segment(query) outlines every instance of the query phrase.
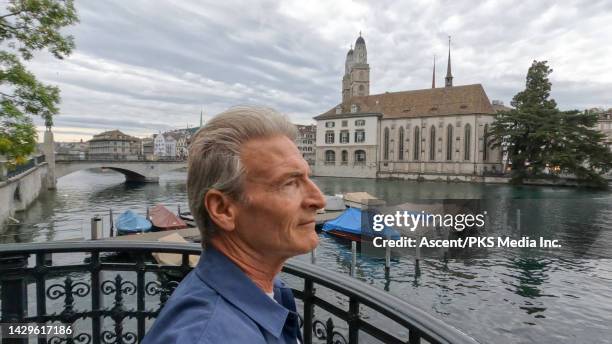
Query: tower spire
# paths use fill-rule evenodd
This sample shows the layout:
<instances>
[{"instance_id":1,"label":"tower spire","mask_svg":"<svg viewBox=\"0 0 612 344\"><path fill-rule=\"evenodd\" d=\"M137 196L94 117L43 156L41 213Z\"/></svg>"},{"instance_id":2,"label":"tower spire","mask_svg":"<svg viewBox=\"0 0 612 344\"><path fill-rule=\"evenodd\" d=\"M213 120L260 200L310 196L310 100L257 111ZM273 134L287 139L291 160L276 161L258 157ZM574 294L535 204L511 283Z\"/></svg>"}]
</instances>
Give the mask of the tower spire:
<instances>
[{"instance_id":1,"label":"tower spire","mask_svg":"<svg viewBox=\"0 0 612 344\"><path fill-rule=\"evenodd\" d=\"M435 67L436 55L434 54L433 66L432 81L432 89L435 88Z\"/></svg>"},{"instance_id":2,"label":"tower spire","mask_svg":"<svg viewBox=\"0 0 612 344\"><path fill-rule=\"evenodd\" d=\"M202 122L203 116L203 110L201 110L200 119L200 127L202 127L203 121Z\"/></svg>"},{"instance_id":3,"label":"tower spire","mask_svg":"<svg viewBox=\"0 0 612 344\"><path fill-rule=\"evenodd\" d=\"M448 57L447 72L445 80L445 87L451 87L453 86L452 82L453 78L451 70L451 56L450 52L451 42L451 36L449 36L448 47Z\"/></svg>"}]
</instances>

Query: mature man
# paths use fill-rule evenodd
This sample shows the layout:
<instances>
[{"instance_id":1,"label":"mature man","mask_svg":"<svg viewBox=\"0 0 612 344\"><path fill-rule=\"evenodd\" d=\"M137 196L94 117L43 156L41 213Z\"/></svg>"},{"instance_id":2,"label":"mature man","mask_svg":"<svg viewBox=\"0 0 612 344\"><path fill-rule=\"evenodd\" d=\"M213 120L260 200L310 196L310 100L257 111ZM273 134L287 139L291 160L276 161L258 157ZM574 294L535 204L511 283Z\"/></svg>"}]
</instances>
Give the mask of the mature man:
<instances>
[{"instance_id":1,"label":"mature man","mask_svg":"<svg viewBox=\"0 0 612 344\"><path fill-rule=\"evenodd\" d=\"M269 109L240 107L231 109L215 117L196 133L189 150L188 191L190 208L200 229L204 251L197 266L181 283L167 303L144 340L143 344L166 343L301 343L298 319L292 292L276 277L287 258L312 251L319 241L315 229L315 210L325 207L325 200L319 189L309 178L309 167L294 144L296 129L285 117Z\"/></svg>"}]
</instances>

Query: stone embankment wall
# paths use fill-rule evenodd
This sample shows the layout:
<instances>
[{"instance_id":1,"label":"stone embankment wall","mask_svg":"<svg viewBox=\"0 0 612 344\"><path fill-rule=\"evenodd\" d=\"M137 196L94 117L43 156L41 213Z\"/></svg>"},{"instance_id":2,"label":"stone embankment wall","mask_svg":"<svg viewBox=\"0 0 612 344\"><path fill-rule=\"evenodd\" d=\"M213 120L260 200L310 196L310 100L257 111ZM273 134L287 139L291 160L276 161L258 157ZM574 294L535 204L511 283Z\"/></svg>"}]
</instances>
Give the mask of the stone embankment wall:
<instances>
[{"instance_id":1,"label":"stone embankment wall","mask_svg":"<svg viewBox=\"0 0 612 344\"><path fill-rule=\"evenodd\" d=\"M43 163L21 174L0 182L0 230L3 226L2 225L9 217L14 215L16 211L21 211L26 209L30 204L36 200L40 193L47 189L47 185L48 163Z\"/></svg>"}]
</instances>

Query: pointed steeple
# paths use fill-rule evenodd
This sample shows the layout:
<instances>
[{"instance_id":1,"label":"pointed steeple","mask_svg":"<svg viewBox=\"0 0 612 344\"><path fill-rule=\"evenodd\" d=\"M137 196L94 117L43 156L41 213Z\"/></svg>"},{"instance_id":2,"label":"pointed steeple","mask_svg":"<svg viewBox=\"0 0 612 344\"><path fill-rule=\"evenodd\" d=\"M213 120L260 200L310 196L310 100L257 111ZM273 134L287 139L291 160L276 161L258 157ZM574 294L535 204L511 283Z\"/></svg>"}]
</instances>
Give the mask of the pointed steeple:
<instances>
[{"instance_id":1,"label":"pointed steeple","mask_svg":"<svg viewBox=\"0 0 612 344\"><path fill-rule=\"evenodd\" d=\"M200 127L202 127L203 123L203 110L201 110L200 119Z\"/></svg>"},{"instance_id":2,"label":"pointed steeple","mask_svg":"<svg viewBox=\"0 0 612 344\"><path fill-rule=\"evenodd\" d=\"M434 55L433 67L432 80L432 89L435 88L435 64L436 56Z\"/></svg>"},{"instance_id":3,"label":"pointed steeple","mask_svg":"<svg viewBox=\"0 0 612 344\"><path fill-rule=\"evenodd\" d=\"M451 38L449 35L449 41L448 56L447 73L445 79L445 87L451 87L453 86L452 82L453 78L451 70L451 57L450 52Z\"/></svg>"}]
</instances>

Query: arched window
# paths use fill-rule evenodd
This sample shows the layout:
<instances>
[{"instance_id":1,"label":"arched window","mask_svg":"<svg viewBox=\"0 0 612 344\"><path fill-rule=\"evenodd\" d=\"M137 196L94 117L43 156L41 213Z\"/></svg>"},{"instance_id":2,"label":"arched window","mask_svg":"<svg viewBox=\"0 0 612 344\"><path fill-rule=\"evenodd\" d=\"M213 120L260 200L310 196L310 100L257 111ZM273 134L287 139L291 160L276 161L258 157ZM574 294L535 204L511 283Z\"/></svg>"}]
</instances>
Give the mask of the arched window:
<instances>
[{"instance_id":1,"label":"arched window","mask_svg":"<svg viewBox=\"0 0 612 344\"><path fill-rule=\"evenodd\" d=\"M485 124L484 128L483 143L483 161L487 161L488 159L488 148L489 150L487 139L488 141L488 124Z\"/></svg>"},{"instance_id":2,"label":"arched window","mask_svg":"<svg viewBox=\"0 0 612 344\"><path fill-rule=\"evenodd\" d=\"M348 152L347 150L343 150L341 153L341 163L343 164L347 164L348 162Z\"/></svg>"},{"instance_id":3,"label":"arched window","mask_svg":"<svg viewBox=\"0 0 612 344\"><path fill-rule=\"evenodd\" d=\"M420 140L421 142L420 135L420 128L417 124L417 126L415 126L414 135L414 148L413 159L415 160L419 160L420 152Z\"/></svg>"},{"instance_id":4,"label":"arched window","mask_svg":"<svg viewBox=\"0 0 612 344\"><path fill-rule=\"evenodd\" d=\"M470 160L471 142L471 128L470 124L466 124L465 126L464 143L464 160Z\"/></svg>"},{"instance_id":5,"label":"arched window","mask_svg":"<svg viewBox=\"0 0 612 344\"><path fill-rule=\"evenodd\" d=\"M434 159L435 161L436 145L436 132L435 127L436 126L432 125L430 131L430 145L429 160L433 161Z\"/></svg>"},{"instance_id":6,"label":"arched window","mask_svg":"<svg viewBox=\"0 0 612 344\"><path fill-rule=\"evenodd\" d=\"M390 139L389 135L390 135L388 126L384 130L383 152L383 160L389 160L389 139Z\"/></svg>"},{"instance_id":7,"label":"arched window","mask_svg":"<svg viewBox=\"0 0 612 344\"><path fill-rule=\"evenodd\" d=\"M335 162L335 151L331 150L327 150L326 152L325 150L325 162L328 164L334 164Z\"/></svg>"},{"instance_id":8,"label":"arched window","mask_svg":"<svg viewBox=\"0 0 612 344\"><path fill-rule=\"evenodd\" d=\"M447 152L446 156L446 160L452 160L453 152L453 127L450 123L447 127L447 143L446 148Z\"/></svg>"},{"instance_id":9,"label":"arched window","mask_svg":"<svg viewBox=\"0 0 612 344\"><path fill-rule=\"evenodd\" d=\"M404 160L404 128L400 126L398 136L398 142L399 140L398 147L398 160Z\"/></svg>"},{"instance_id":10,"label":"arched window","mask_svg":"<svg viewBox=\"0 0 612 344\"><path fill-rule=\"evenodd\" d=\"M355 165L362 165L366 163L366 154L364 150L356 150L354 154L354 161Z\"/></svg>"},{"instance_id":11,"label":"arched window","mask_svg":"<svg viewBox=\"0 0 612 344\"><path fill-rule=\"evenodd\" d=\"M359 91L364 91L365 88L364 85L359 85Z\"/></svg>"}]
</instances>

